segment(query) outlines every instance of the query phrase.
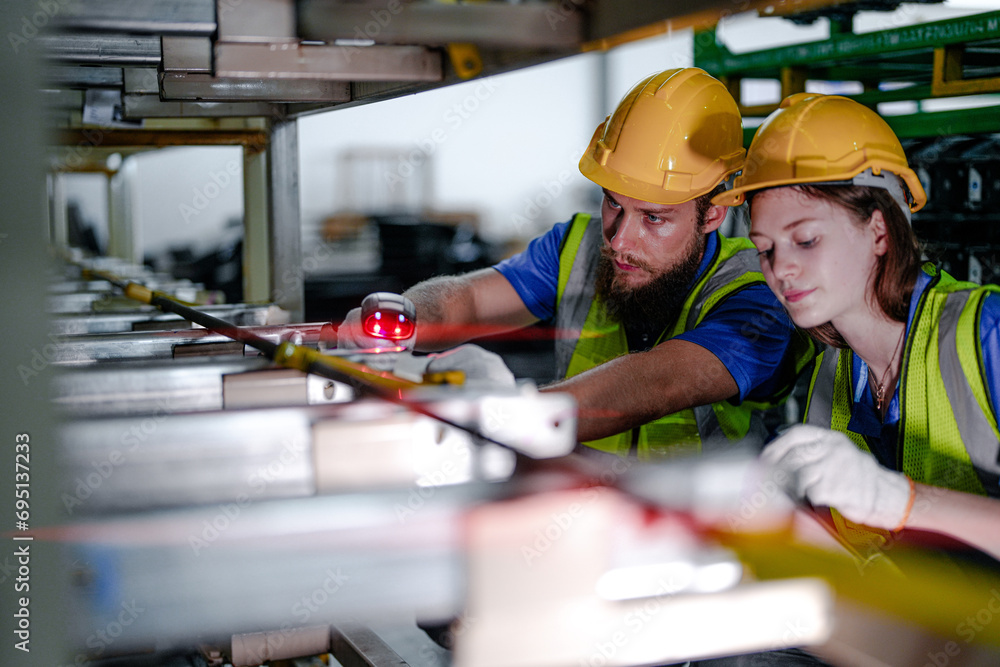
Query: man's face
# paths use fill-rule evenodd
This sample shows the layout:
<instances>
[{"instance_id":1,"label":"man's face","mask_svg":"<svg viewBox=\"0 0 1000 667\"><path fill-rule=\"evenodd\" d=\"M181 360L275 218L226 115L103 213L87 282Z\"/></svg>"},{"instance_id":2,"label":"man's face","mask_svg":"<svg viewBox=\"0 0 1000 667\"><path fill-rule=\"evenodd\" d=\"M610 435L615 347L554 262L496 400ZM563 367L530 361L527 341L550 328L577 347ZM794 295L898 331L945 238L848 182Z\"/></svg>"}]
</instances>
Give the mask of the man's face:
<instances>
[{"instance_id":1,"label":"man's face","mask_svg":"<svg viewBox=\"0 0 1000 667\"><path fill-rule=\"evenodd\" d=\"M710 207L708 213L700 220L695 200L675 205L653 204L605 190L602 212L604 242L598 269L597 291L606 303L612 315L627 324L639 320L667 325L674 318L700 263L707 240L707 232L717 229L725 215L725 207Z\"/></svg>"},{"instance_id":2,"label":"man's face","mask_svg":"<svg viewBox=\"0 0 1000 667\"><path fill-rule=\"evenodd\" d=\"M692 247L705 242L705 235L699 229L696 201L691 201L675 205L653 204L605 190L602 211L604 245L602 254L610 259L615 269L615 285L625 289L634 289L648 284L657 277L669 272L689 259Z\"/></svg>"}]
</instances>

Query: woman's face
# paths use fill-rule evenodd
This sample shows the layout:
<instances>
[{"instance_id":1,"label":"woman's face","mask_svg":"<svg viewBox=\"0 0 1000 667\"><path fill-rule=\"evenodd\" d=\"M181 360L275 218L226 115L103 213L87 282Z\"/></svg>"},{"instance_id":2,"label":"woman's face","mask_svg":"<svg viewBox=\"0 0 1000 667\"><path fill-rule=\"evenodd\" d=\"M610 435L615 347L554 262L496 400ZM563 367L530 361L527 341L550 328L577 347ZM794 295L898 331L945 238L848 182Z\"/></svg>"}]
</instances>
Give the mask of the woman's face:
<instances>
[{"instance_id":1,"label":"woman's face","mask_svg":"<svg viewBox=\"0 0 1000 667\"><path fill-rule=\"evenodd\" d=\"M886 252L885 223L877 210L868 224L860 227L846 208L826 200L808 196L790 186L761 191L753 200L750 238L759 250L761 267L768 284L798 327L809 328L831 322L842 332L857 318L871 315L868 294L869 285L878 257Z\"/></svg>"}]
</instances>

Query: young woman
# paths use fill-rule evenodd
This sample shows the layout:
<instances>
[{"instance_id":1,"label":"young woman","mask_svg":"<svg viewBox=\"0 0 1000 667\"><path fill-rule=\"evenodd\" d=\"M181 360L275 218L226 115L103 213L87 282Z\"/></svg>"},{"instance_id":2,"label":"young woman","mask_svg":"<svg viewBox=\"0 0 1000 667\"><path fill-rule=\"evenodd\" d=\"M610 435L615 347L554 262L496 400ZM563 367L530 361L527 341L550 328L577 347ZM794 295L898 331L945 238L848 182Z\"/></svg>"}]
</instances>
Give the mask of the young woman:
<instances>
[{"instance_id":1,"label":"young woman","mask_svg":"<svg viewBox=\"0 0 1000 667\"><path fill-rule=\"evenodd\" d=\"M847 98L804 93L788 97L758 130L750 147L744 169L733 189L715 198L712 203L735 205L750 199L752 241L757 246L766 282L795 322L828 347L818 360L810 384L805 426L796 426L765 448L764 458L792 472L792 493L816 505L831 507L839 532L856 544L869 544L907 526L950 535L1000 559L1000 434L996 423L1000 398L1000 288L960 282L921 259L921 251L910 226L910 216L927 198L891 128L874 112Z\"/></svg>"}]
</instances>

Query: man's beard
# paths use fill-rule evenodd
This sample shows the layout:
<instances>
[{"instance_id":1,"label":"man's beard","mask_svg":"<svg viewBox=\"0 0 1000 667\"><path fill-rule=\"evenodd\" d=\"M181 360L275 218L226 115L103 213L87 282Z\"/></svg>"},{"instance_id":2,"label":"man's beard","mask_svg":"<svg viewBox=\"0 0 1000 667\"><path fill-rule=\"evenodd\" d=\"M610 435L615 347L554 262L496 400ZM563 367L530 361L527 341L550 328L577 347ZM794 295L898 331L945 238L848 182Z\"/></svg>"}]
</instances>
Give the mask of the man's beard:
<instances>
[{"instance_id":1,"label":"man's beard","mask_svg":"<svg viewBox=\"0 0 1000 667\"><path fill-rule=\"evenodd\" d=\"M645 284L638 287L628 287L618 275L613 260L617 256L620 261L650 272L652 267L631 255L619 255L606 246L602 246L597 271L595 288L610 316L631 330L660 332L675 322L688 295L689 287L697 272L707 241L706 234L696 233L683 258L679 263L655 276Z\"/></svg>"}]
</instances>

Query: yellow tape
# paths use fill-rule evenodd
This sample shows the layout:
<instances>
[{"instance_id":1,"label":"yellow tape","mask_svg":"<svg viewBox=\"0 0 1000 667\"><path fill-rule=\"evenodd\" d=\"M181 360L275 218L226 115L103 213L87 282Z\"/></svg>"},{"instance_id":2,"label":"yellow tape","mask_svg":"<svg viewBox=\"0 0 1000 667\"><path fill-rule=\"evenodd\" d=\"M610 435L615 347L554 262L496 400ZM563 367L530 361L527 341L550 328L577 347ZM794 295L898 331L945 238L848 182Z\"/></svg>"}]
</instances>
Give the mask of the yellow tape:
<instances>
[{"instance_id":1,"label":"yellow tape","mask_svg":"<svg viewBox=\"0 0 1000 667\"><path fill-rule=\"evenodd\" d=\"M278 346L274 355L275 363L309 373L310 366L315 363L345 375L385 389L394 391L414 388L417 384L386 372L375 372L364 365L352 362L333 356L324 355L315 350L285 341Z\"/></svg>"},{"instance_id":2,"label":"yellow tape","mask_svg":"<svg viewBox=\"0 0 1000 667\"><path fill-rule=\"evenodd\" d=\"M722 544L734 550L741 560L760 580L805 576L818 576L830 583L837 595L887 613L932 631L943 637L952 637L986 608L994 615L990 606L1000 602L1000 575L993 569L959 561L960 565L943 553L906 544L892 546L893 568L884 568L876 560L860 565L853 557L765 535L718 533L717 537ZM1000 622L983 625L975 637L976 643L1000 648Z\"/></svg>"},{"instance_id":3,"label":"yellow tape","mask_svg":"<svg viewBox=\"0 0 1000 667\"><path fill-rule=\"evenodd\" d=\"M314 359L309 353L319 355L310 349L285 341L280 344L275 351L274 360L281 365L299 370L304 372L308 371L308 367Z\"/></svg>"},{"instance_id":4,"label":"yellow tape","mask_svg":"<svg viewBox=\"0 0 1000 667\"><path fill-rule=\"evenodd\" d=\"M154 294L150 289L140 284L133 282L129 282L126 286L124 292L126 296L143 303L150 304Z\"/></svg>"},{"instance_id":5,"label":"yellow tape","mask_svg":"<svg viewBox=\"0 0 1000 667\"><path fill-rule=\"evenodd\" d=\"M465 375L464 371L456 370L450 370L450 371L427 373L423 375L423 384L437 384L464 385L465 381Z\"/></svg>"}]
</instances>

